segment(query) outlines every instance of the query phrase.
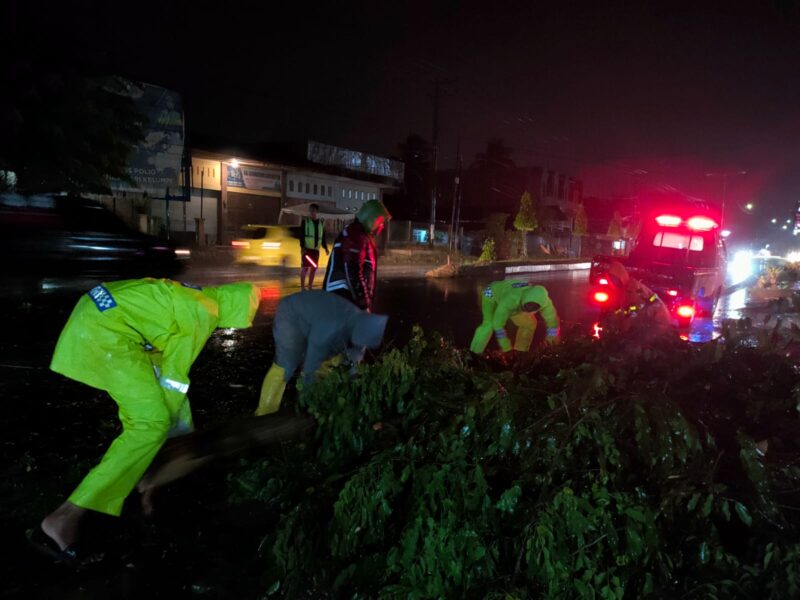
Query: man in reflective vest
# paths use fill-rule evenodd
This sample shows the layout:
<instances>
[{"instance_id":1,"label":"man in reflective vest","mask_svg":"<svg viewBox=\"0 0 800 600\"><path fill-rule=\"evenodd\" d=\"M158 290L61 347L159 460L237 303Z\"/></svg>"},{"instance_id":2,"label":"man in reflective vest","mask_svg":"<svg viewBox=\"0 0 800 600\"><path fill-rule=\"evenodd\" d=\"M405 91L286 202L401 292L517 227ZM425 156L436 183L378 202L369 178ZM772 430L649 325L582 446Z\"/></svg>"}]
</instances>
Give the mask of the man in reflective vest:
<instances>
[{"instance_id":1,"label":"man in reflective vest","mask_svg":"<svg viewBox=\"0 0 800 600\"><path fill-rule=\"evenodd\" d=\"M301 264L300 275L301 289L306 289L305 281L308 273L308 289L312 289L315 276L319 262L319 253L320 245L329 255L329 249L325 238L324 227L324 220L318 217L319 204L312 203L309 208L310 217L303 217L301 225Z\"/></svg>"},{"instance_id":2,"label":"man in reflective vest","mask_svg":"<svg viewBox=\"0 0 800 600\"><path fill-rule=\"evenodd\" d=\"M190 407L186 395L189 388L188 371L215 328L247 328L251 325L259 303L259 289L248 283L235 283L201 289L164 279L143 279L114 282L96 286L79 300L59 338L50 367L54 371L108 393L118 406L123 431L113 442L99 464L91 470L66 501L41 522L41 531L46 535L40 547L56 559L65 562L76 561L75 545L79 538L81 519L89 510L119 516L124 501L141 477L168 436L189 432L193 427Z\"/></svg>"},{"instance_id":3,"label":"man in reflective vest","mask_svg":"<svg viewBox=\"0 0 800 600\"><path fill-rule=\"evenodd\" d=\"M516 341L512 349L526 353L530 348L537 326L537 313L541 315L547 327L546 340L549 344L557 343L560 339L560 322L557 312L544 287L517 280L504 280L491 283L483 292L482 301L483 322L476 330L470 346L471 352L482 354L493 334L502 351L509 352L512 348L505 327L509 318L517 327Z\"/></svg>"},{"instance_id":4,"label":"man in reflective vest","mask_svg":"<svg viewBox=\"0 0 800 600\"><path fill-rule=\"evenodd\" d=\"M371 200L364 203L357 213L355 220L344 229L336 238L328 265L323 286L323 290L338 294L350 301L363 310L371 310L374 301L377 266L377 251L374 237L379 235L392 216L380 200Z\"/></svg>"}]
</instances>

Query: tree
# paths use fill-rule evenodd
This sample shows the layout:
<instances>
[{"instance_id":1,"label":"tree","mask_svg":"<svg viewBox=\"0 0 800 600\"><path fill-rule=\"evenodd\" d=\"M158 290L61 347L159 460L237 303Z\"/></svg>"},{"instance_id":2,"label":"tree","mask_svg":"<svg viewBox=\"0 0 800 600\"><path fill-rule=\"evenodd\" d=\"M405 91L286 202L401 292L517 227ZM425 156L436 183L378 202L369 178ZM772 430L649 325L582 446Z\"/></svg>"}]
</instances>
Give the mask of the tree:
<instances>
[{"instance_id":1,"label":"tree","mask_svg":"<svg viewBox=\"0 0 800 600\"><path fill-rule=\"evenodd\" d=\"M574 219L573 234L580 236L587 234L588 224L588 218L583 204L582 203L578 205Z\"/></svg>"},{"instance_id":2,"label":"tree","mask_svg":"<svg viewBox=\"0 0 800 600\"><path fill-rule=\"evenodd\" d=\"M616 239L623 237L623 230L622 219L619 211L615 211L612 220L611 220L608 228L607 235L614 237Z\"/></svg>"},{"instance_id":3,"label":"tree","mask_svg":"<svg viewBox=\"0 0 800 600\"><path fill-rule=\"evenodd\" d=\"M506 223L509 215L505 213L491 213L486 221L487 236L494 240L494 247L497 258L501 259L508 258L510 245L506 233Z\"/></svg>"},{"instance_id":4,"label":"tree","mask_svg":"<svg viewBox=\"0 0 800 600\"><path fill-rule=\"evenodd\" d=\"M13 66L0 101L0 171L16 174L16 189L23 193L54 192L80 193L84 192L109 193L109 179L128 180L127 161L134 146L143 139L143 118L126 92L125 82L117 78L87 78L73 71L57 71L36 69L30 64Z\"/></svg>"},{"instance_id":5,"label":"tree","mask_svg":"<svg viewBox=\"0 0 800 600\"><path fill-rule=\"evenodd\" d=\"M517 231L521 232L522 242L522 256L527 258L527 233L535 231L538 225L536 212L529 192L525 191L522 196L520 202L520 207L514 221L514 226Z\"/></svg>"},{"instance_id":6,"label":"tree","mask_svg":"<svg viewBox=\"0 0 800 600\"><path fill-rule=\"evenodd\" d=\"M581 202L577 207L573 225L573 236L577 236L577 245L576 256L582 256L582 237L587 234L588 226L588 218L583 204Z\"/></svg>"}]
</instances>

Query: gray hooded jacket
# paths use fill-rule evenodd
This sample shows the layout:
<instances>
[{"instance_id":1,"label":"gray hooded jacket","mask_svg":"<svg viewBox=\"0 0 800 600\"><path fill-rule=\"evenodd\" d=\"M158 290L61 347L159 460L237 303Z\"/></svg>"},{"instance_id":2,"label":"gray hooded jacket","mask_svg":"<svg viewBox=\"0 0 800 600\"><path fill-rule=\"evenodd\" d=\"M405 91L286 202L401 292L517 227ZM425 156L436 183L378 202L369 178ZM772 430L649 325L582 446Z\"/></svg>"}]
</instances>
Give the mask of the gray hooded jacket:
<instances>
[{"instance_id":1,"label":"gray hooded jacket","mask_svg":"<svg viewBox=\"0 0 800 600\"><path fill-rule=\"evenodd\" d=\"M362 310L338 295L322 291L304 291L284 298L279 302L274 321L273 332L276 348L274 362L285 370L285 380L289 380L302 363L305 382L312 381L317 370L323 362L341 353L347 353L350 358L359 358L363 348L375 348L380 345L388 318L383 315L374 315Z\"/></svg>"}]
</instances>

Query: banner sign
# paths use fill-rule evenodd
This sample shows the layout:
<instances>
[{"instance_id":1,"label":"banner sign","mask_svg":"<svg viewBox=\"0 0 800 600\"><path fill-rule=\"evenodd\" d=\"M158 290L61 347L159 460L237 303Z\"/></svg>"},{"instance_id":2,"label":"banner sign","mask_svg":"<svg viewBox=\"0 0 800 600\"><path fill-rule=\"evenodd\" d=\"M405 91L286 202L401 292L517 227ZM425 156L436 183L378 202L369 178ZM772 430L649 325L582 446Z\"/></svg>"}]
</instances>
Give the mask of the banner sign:
<instances>
[{"instance_id":1,"label":"banner sign","mask_svg":"<svg viewBox=\"0 0 800 600\"><path fill-rule=\"evenodd\" d=\"M231 187L237 187L252 190L281 192L281 172L277 171L248 166L234 167L228 166L227 171L227 185Z\"/></svg>"},{"instance_id":2,"label":"banner sign","mask_svg":"<svg viewBox=\"0 0 800 600\"><path fill-rule=\"evenodd\" d=\"M184 120L181 97L178 93L161 87L144 83L129 82L128 93L135 103L136 107L144 116L144 140L134 149L128 162L128 172L133 182L114 180L109 183L113 190L146 193L151 197L164 198L168 188L171 196L177 196L179 200L183 190L180 186L185 137L184 130Z\"/></svg>"}]
</instances>

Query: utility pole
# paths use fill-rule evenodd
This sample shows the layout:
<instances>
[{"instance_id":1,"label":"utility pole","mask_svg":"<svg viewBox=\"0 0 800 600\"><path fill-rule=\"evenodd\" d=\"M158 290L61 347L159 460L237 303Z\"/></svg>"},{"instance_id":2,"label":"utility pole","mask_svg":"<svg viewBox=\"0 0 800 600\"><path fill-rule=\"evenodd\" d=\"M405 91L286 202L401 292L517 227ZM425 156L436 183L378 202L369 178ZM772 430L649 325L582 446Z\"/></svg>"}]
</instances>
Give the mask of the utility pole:
<instances>
[{"instance_id":1,"label":"utility pole","mask_svg":"<svg viewBox=\"0 0 800 600\"><path fill-rule=\"evenodd\" d=\"M706 173L706 177L722 177L722 193L720 205L720 230L723 229L725 218L725 210L727 191L727 184L729 175L746 175L747 171L744 170L735 172L710 173Z\"/></svg>"},{"instance_id":2,"label":"utility pole","mask_svg":"<svg viewBox=\"0 0 800 600\"><path fill-rule=\"evenodd\" d=\"M457 141L457 150L456 155L457 165L456 174L454 180L454 185L452 201L451 219L449 241L449 247L451 251L457 249L457 245L455 241L458 234L458 231L456 223L456 207L458 198L460 194L461 182L461 138L459 134Z\"/></svg>"},{"instance_id":3,"label":"utility pole","mask_svg":"<svg viewBox=\"0 0 800 600\"><path fill-rule=\"evenodd\" d=\"M436 211L437 191L437 183L436 179L438 154L438 138L439 116L440 87L443 82L437 75L433 83L434 87L433 98L433 119L432 142L432 164L431 187L430 233L430 246L434 247Z\"/></svg>"}]
</instances>

